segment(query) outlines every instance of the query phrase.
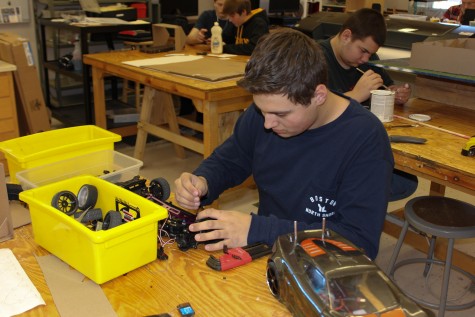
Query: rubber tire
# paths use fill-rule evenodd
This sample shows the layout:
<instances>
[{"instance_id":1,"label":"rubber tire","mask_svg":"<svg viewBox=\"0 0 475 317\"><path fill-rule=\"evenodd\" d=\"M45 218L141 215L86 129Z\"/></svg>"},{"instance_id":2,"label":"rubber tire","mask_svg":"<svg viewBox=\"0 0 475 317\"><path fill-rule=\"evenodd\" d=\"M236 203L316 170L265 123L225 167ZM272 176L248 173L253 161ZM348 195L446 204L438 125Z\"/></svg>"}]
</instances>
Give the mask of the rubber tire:
<instances>
[{"instance_id":1,"label":"rubber tire","mask_svg":"<svg viewBox=\"0 0 475 317\"><path fill-rule=\"evenodd\" d=\"M279 284L276 267L274 262L273 261L269 261L267 265L266 276L266 278L267 284L271 293L276 299L280 299L280 295Z\"/></svg>"},{"instance_id":2,"label":"rubber tire","mask_svg":"<svg viewBox=\"0 0 475 317\"><path fill-rule=\"evenodd\" d=\"M118 226L122 224L122 219L121 215L119 211L115 211L111 210L105 215L102 227L103 230L106 230L111 229Z\"/></svg>"},{"instance_id":3,"label":"rubber tire","mask_svg":"<svg viewBox=\"0 0 475 317\"><path fill-rule=\"evenodd\" d=\"M75 194L70 191L65 190L57 193L53 196L51 203L51 205L55 208L68 215L73 215L78 209L78 200Z\"/></svg>"},{"instance_id":4,"label":"rubber tire","mask_svg":"<svg viewBox=\"0 0 475 317\"><path fill-rule=\"evenodd\" d=\"M96 186L88 184L85 184L79 189L77 197L78 199L78 208L81 210L86 210L94 207L97 201L98 195L98 191Z\"/></svg>"},{"instance_id":5,"label":"rubber tire","mask_svg":"<svg viewBox=\"0 0 475 317\"><path fill-rule=\"evenodd\" d=\"M81 220L81 223L87 223L95 221L99 221L102 220L102 210L99 208L94 208L90 209L83 212L86 213ZM75 214L75 218L79 218L82 214L82 212L76 212Z\"/></svg>"},{"instance_id":6,"label":"rubber tire","mask_svg":"<svg viewBox=\"0 0 475 317\"><path fill-rule=\"evenodd\" d=\"M171 193L169 182L165 179L160 177L154 179L150 182L149 191L149 193L153 195L156 199L161 200L163 201L168 199L170 196L170 191Z\"/></svg>"}]
</instances>

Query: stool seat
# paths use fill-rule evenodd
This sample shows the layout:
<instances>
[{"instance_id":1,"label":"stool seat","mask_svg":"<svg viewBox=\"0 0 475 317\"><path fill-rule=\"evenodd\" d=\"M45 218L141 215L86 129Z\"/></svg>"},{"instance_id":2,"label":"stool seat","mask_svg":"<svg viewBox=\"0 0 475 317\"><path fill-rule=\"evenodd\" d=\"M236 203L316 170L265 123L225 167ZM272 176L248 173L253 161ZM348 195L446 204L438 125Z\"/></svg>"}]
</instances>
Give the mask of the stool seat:
<instances>
[{"instance_id":1,"label":"stool seat","mask_svg":"<svg viewBox=\"0 0 475 317\"><path fill-rule=\"evenodd\" d=\"M394 274L396 270L408 264L421 263L426 264L422 274L426 278L433 264L444 265L443 279L441 289L441 293L438 305L409 294L405 294L421 305L439 310L438 317L443 317L446 310L460 310L469 308L475 306L475 300L463 304L453 305L447 305L448 289L451 269L455 270L466 276L475 285L475 276L459 268L452 265L452 257L455 239L460 239L475 238L475 206L452 198L437 196L420 196L412 199L406 203L404 211L405 220L399 237L389 263L388 272L389 277L394 280ZM406 234L410 226L425 235L430 235L430 243L427 258L415 258L403 260L395 264ZM446 259L442 260L434 259L434 254L437 237L442 237L448 239Z\"/></svg>"},{"instance_id":2,"label":"stool seat","mask_svg":"<svg viewBox=\"0 0 475 317\"><path fill-rule=\"evenodd\" d=\"M423 196L414 198L407 203L405 209L405 219L413 226L426 233L439 237L459 239L470 238L475 237L475 206L452 198L437 196Z\"/></svg>"}]
</instances>

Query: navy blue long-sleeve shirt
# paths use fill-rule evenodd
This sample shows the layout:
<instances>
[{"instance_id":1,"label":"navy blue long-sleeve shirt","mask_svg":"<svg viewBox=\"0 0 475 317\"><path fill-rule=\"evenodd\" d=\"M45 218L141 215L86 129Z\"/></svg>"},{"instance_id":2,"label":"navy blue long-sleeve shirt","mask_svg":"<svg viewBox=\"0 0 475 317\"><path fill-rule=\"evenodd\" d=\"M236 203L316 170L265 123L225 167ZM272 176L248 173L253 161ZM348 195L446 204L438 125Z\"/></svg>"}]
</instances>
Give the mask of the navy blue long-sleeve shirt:
<instances>
[{"instance_id":1,"label":"navy blue long-sleeve shirt","mask_svg":"<svg viewBox=\"0 0 475 317\"><path fill-rule=\"evenodd\" d=\"M327 218L327 227L341 234L361 248L372 258L376 257L387 207L391 178L394 162L387 134L381 122L372 114L352 99L350 105L339 118L319 128L313 129L291 138L283 138L264 128L264 118L256 106L252 105L245 111L236 124L233 135L220 146L195 170L194 174L205 177L208 183L208 193L201 203L207 206L225 190L241 183L252 174L259 192L259 207L257 215L253 214L247 243L262 242L272 245L278 236L293 231L294 220L298 221L298 230L321 228L322 217Z\"/></svg>"}]
</instances>

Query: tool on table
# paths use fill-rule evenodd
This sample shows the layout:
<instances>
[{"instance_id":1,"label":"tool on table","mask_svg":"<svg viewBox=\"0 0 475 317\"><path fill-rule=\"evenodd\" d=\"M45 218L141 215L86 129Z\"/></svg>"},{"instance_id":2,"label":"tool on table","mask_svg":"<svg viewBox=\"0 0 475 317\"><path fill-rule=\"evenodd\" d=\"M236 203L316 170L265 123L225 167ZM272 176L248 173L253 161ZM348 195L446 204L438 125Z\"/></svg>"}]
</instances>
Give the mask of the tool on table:
<instances>
[{"instance_id":1,"label":"tool on table","mask_svg":"<svg viewBox=\"0 0 475 317\"><path fill-rule=\"evenodd\" d=\"M415 127L419 127L419 125L417 124L403 124L399 125L387 125L386 127L387 129L398 128L402 128Z\"/></svg>"},{"instance_id":2,"label":"tool on table","mask_svg":"<svg viewBox=\"0 0 475 317\"><path fill-rule=\"evenodd\" d=\"M465 156L469 156L474 157L475 155L475 136L474 136L470 138L463 149L462 148L461 154Z\"/></svg>"},{"instance_id":3,"label":"tool on table","mask_svg":"<svg viewBox=\"0 0 475 317\"><path fill-rule=\"evenodd\" d=\"M323 218L322 221L322 226L321 241L324 242L325 238L326 222L326 218Z\"/></svg>"},{"instance_id":4,"label":"tool on table","mask_svg":"<svg viewBox=\"0 0 475 317\"><path fill-rule=\"evenodd\" d=\"M177 305L178 313L179 311L180 316L185 317L190 317L195 316L195 312L193 308L191 307L190 303L186 302L187 303L184 303Z\"/></svg>"},{"instance_id":5,"label":"tool on table","mask_svg":"<svg viewBox=\"0 0 475 317\"><path fill-rule=\"evenodd\" d=\"M267 244L261 243L256 243L240 248L241 247L236 248L228 249L226 244L223 249L224 254L218 258L211 255L210 256L206 263L209 267L213 269L218 271L222 271L226 270L249 263L253 260L269 254L271 253L271 248Z\"/></svg>"},{"instance_id":6,"label":"tool on table","mask_svg":"<svg viewBox=\"0 0 475 317\"><path fill-rule=\"evenodd\" d=\"M363 74L366 73L364 71L357 67L356 70ZM382 84L382 87L386 89L386 90L390 90L389 87L385 86L387 85Z\"/></svg>"},{"instance_id":7,"label":"tool on table","mask_svg":"<svg viewBox=\"0 0 475 317\"><path fill-rule=\"evenodd\" d=\"M406 117L401 116L397 115L394 115L394 119L395 118L406 120L412 122L418 122L416 123L422 126L428 127L444 132L463 138L468 139L471 137L457 132L442 128L429 124L423 122L419 122L415 120L406 118Z\"/></svg>"},{"instance_id":8,"label":"tool on table","mask_svg":"<svg viewBox=\"0 0 475 317\"><path fill-rule=\"evenodd\" d=\"M394 135L390 135L389 138L390 142L397 143L407 143L420 144L424 144L427 140L427 139L410 136Z\"/></svg>"}]
</instances>

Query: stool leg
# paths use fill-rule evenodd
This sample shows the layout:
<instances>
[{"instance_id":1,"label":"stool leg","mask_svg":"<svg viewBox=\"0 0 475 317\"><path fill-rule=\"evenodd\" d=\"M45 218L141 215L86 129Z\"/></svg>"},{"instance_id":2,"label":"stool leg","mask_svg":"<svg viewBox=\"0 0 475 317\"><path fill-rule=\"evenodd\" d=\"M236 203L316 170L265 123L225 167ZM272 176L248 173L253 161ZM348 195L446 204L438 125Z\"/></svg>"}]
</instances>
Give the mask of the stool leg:
<instances>
[{"instance_id":1,"label":"stool leg","mask_svg":"<svg viewBox=\"0 0 475 317\"><path fill-rule=\"evenodd\" d=\"M441 294L439 308L438 317L444 317L447 299L448 293L449 280L450 276L452 262L452 258L454 243L454 239L448 239L447 253L446 257L444 273L442 286L441 289Z\"/></svg>"},{"instance_id":2,"label":"stool leg","mask_svg":"<svg viewBox=\"0 0 475 317\"><path fill-rule=\"evenodd\" d=\"M427 256L427 260L423 274L424 277L426 277L432 265L432 262L435 249L436 241L437 236L432 236L430 242L429 250L428 251Z\"/></svg>"},{"instance_id":3,"label":"stool leg","mask_svg":"<svg viewBox=\"0 0 475 317\"><path fill-rule=\"evenodd\" d=\"M405 221L394 250L389 263L388 270L388 274L389 276L393 276L394 272L395 263L405 238L407 232L409 227L409 222Z\"/></svg>"}]
</instances>

